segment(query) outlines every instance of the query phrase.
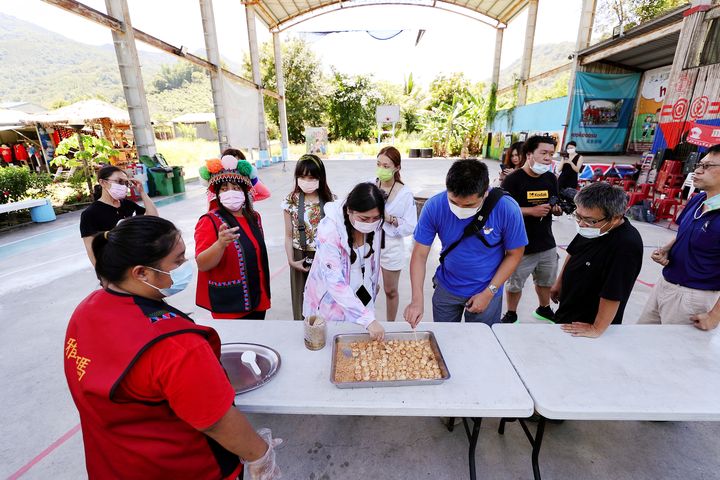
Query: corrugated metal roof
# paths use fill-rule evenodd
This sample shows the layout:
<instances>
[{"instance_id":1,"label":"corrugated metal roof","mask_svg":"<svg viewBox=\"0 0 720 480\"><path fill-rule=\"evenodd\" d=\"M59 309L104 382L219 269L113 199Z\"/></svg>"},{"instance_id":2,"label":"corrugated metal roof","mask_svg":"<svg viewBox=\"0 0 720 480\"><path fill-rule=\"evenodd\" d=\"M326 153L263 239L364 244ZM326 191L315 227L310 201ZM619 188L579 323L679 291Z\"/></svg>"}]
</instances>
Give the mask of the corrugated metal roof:
<instances>
[{"instance_id":1,"label":"corrugated metal roof","mask_svg":"<svg viewBox=\"0 0 720 480\"><path fill-rule=\"evenodd\" d=\"M679 39L679 31L671 34L622 52L607 57L607 60L620 64L629 66L643 71L658 67L672 64Z\"/></svg>"},{"instance_id":2,"label":"corrugated metal roof","mask_svg":"<svg viewBox=\"0 0 720 480\"><path fill-rule=\"evenodd\" d=\"M506 24L522 10L528 4L530 0L343 0L258 0L254 3L258 17L272 30L281 30L308 18L341 9L372 5L407 5L440 8L463 14L475 12L499 24Z\"/></svg>"}]
</instances>

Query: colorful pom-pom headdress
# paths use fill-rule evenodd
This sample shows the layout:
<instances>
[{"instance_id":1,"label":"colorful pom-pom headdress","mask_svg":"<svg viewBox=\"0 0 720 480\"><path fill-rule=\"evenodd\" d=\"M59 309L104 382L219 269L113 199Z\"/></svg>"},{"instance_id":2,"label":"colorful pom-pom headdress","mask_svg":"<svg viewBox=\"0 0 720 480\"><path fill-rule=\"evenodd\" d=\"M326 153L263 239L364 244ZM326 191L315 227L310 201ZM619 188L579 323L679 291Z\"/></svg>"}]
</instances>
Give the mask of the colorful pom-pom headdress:
<instances>
[{"instance_id":1,"label":"colorful pom-pom headdress","mask_svg":"<svg viewBox=\"0 0 720 480\"><path fill-rule=\"evenodd\" d=\"M239 160L235 157L231 155L225 155L221 159L213 158L205 161L205 166L200 167L199 172L201 179L208 183L208 189L214 190L216 186L222 183L234 183L238 184L243 183L249 187L252 187L251 176L254 167L246 160Z\"/></svg>"}]
</instances>

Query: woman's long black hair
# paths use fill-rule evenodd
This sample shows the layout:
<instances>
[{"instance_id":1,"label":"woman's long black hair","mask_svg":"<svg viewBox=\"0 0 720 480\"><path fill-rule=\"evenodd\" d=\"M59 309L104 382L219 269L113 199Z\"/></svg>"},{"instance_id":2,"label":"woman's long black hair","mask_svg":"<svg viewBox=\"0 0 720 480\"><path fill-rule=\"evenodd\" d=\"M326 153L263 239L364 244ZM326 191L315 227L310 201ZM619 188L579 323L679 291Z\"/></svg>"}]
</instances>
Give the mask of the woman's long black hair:
<instances>
[{"instance_id":1,"label":"woman's long black hair","mask_svg":"<svg viewBox=\"0 0 720 480\"><path fill-rule=\"evenodd\" d=\"M318 194L320 199L323 203L333 202L333 195L327 183L327 179L325 167L322 161L317 155L311 154L305 154L300 157L296 165L294 175L295 180L293 194L299 194L301 190L298 185L298 178L302 176L310 176L319 180Z\"/></svg>"},{"instance_id":2,"label":"woman's long black hair","mask_svg":"<svg viewBox=\"0 0 720 480\"><path fill-rule=\"evenodd\" d=\"M120 222L117 226L106 232L100 232L94 236L92 243L92 250L96 260L95 269L98 278L110 282L122 281L132 267L139 265L153 267L157 266L162 259L168 256L181 237L180 232L172 222L157 216L141 215L129 218Z\"/></svg>"},{"instance_id":3,"label":"woman's long black hair","mask_svg":"<svg viewBox=\"0 0 720 480\"><path fill-rule=\"evenodd\" d=\"M100 169L97 175L98 180L107 180L116 172L126 173L123 170L115 166L109 165ZM102 194L102 187L98 184L96 184L93 189L93 196L94 200L99 200Z\"/></svg>"},{"instance_id":4,"label":"woman's long black hair","mask_svg":"<svg viewBox=\"0 0 720 480\"><path fill-rule=\"evenodd\" d=\"M364 212L377 208L380 214L381 220L381 226L384 221L385 209L385 202L381 190L373 183L366 182L356 185L348 195L343 210L344 222L348 237L348 243L350 247L351 260L351 264L355 262L357 256L353 248L353 233L354 229L350 220L348 210L360 213ZM374 253L373 242L375 231L366 235L366 242L369 244L370 248L364 258L368 258Z\"/></svg>"}]
</instances>

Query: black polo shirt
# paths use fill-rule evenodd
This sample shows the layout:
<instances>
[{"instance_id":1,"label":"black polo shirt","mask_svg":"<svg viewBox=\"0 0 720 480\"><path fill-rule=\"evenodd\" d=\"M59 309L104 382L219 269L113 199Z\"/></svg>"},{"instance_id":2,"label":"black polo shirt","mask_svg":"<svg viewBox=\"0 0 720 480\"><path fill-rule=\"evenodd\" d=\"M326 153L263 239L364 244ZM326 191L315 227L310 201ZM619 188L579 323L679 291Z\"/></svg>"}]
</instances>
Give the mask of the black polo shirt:
<instances>
[{"instance_id":1,"label":"black polo shirt","mask_svg":"<svg viewBox=\"0 0 720 480\"><path fill-rule=\"evenodd\" d=\"M147 209L127 199L122 199L118 208L98 200L94 202L81 213L80 229L81 237L86 237L91 236L99 232L107 231L115 227L120 220L131 217L134 215L143 215Z\"/></svg>"},{"instance_id":2,"label":"black polo shirt","mask_svg":"<svg viewBox=\"0 0 720 480\"><path fill-rule=\"evenodd\" d=\"M621 301L620 305L612 323L617 324L622 322L625 306L641 269L643 256L643 243L640 234L630 223L626 217L624 223L603 236L595 239L587 239L577 234L568 247L566 252L571 256L563 271L560 302L555 318L556 323L566 323L577 322L594 323L598 311L600 298L612 301Z\"/></svg>"}]
</instances>

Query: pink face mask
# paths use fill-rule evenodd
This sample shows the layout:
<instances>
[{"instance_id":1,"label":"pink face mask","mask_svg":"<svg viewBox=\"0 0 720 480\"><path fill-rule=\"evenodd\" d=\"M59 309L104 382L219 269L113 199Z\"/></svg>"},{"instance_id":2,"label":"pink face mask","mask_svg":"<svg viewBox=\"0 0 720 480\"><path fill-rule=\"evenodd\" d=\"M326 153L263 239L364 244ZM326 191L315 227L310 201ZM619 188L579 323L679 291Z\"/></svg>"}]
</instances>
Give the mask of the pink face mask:
<instances>
[{"instance_id":1,"label":"pink face mask","mask_svg":"<svg viewBox=\"0 0 720 480\"><path fill-rule=\"evenodd\" d=\"M241 210L245 203L245 195L243 191L232 190L228 190L219 194L219 199L222 205L224 206L229 210L234 212Z\"/></svg>"},{"instance_id":2,"label":"pink face mask","mask_svg":"<svg viewBox=\"0 0 720 480\"><path fill-rule=\"evenodd\" d=\"M108 191L111 197L116 200L120 200L124 199L127 195L128 191L128 187L124 185L116 184L118 183L112 183Z\"/></svg>"}]
</instances>

